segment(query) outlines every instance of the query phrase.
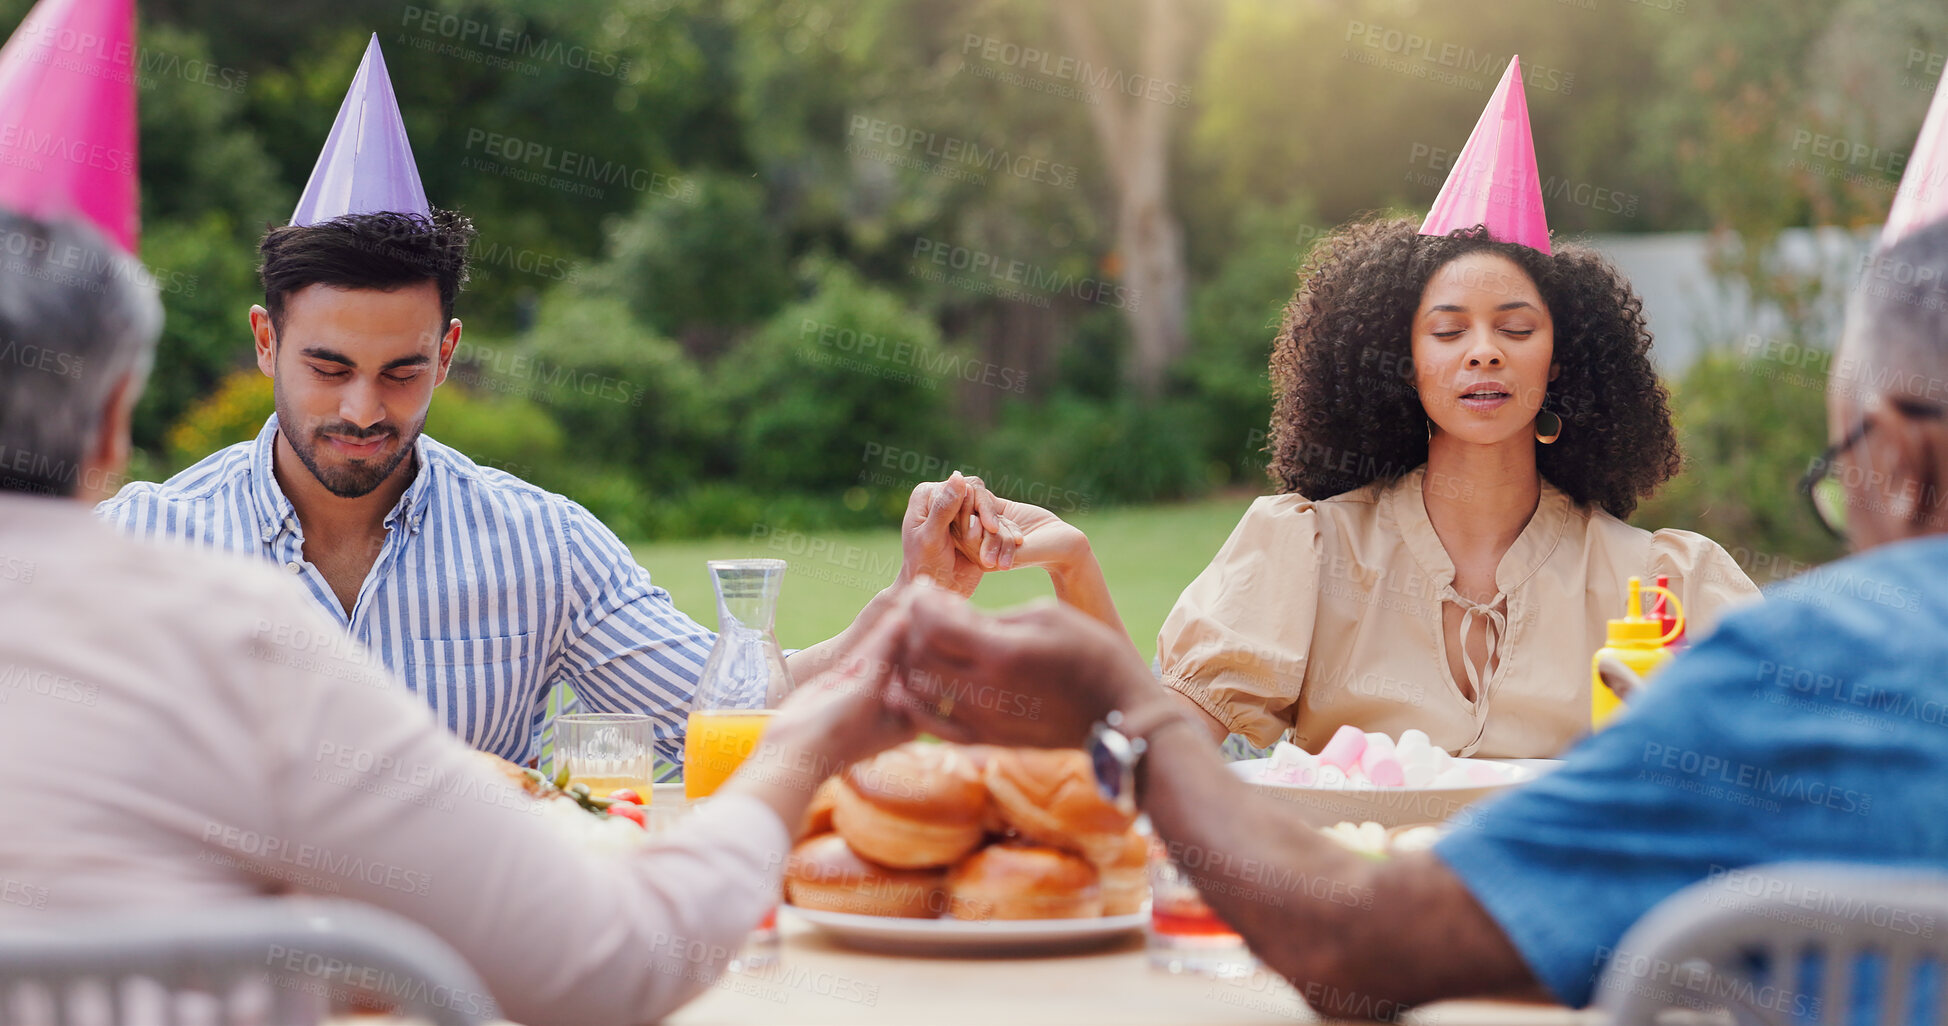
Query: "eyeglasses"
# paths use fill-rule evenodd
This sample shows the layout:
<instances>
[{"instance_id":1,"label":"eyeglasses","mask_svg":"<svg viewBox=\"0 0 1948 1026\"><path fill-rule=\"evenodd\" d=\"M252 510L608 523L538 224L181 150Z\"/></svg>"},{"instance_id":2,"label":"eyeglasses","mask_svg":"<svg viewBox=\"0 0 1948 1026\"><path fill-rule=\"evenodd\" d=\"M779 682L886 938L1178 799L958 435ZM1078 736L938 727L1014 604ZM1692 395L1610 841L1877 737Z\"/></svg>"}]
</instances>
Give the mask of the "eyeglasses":
<instances>
[{"instance_id":1,"label":"eyeglasses","mask_svg":"<svg viewBox=\"0 0 1948 1026\"><path fill-rule=\"evenodd\" d=\"M1845 482L1833 473L1839 457L1859 444L1868 435L1873 422L1864 419L1839 442L1828 446L1814 462L1798 484L1798 490L1808 498L1817 519L1835 537L1844 541L1847 537L1848 507ZM1889 404L1905 416L1924 419L1938 419L1948 415L1948 409L1904 398L1889 398Z\"/></svg>"}]
</instances>

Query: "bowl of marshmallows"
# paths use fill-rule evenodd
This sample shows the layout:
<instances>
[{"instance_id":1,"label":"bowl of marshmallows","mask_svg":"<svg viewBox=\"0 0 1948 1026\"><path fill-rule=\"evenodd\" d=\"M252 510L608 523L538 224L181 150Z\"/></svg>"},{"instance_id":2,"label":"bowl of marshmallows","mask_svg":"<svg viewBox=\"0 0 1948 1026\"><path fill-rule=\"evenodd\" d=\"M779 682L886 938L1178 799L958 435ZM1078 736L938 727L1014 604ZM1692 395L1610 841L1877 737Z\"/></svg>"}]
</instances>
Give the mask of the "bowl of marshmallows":
<instances>
[{"instance_id":1,"label":"bowl of marshmallows","mask_svg":"<svg viewBox=\"0 0 1948 1026\"><path fill-rule=\"evenodd\" d=\"M1377 823L1384 827L1447 821L1481 798L1532 779L1556 764L1554 760L1524 759L1498 760L1455 756L1432 744L1427 734L1415 728L1404 731L1397 740L1383 732L1364 732L1344 724L1316 755L1282 740L1269 757L1231 763L1232 771L1257 790L1291 803L1301 819L1324 828L1342 821Z\"/></svg>"}]
</instances>

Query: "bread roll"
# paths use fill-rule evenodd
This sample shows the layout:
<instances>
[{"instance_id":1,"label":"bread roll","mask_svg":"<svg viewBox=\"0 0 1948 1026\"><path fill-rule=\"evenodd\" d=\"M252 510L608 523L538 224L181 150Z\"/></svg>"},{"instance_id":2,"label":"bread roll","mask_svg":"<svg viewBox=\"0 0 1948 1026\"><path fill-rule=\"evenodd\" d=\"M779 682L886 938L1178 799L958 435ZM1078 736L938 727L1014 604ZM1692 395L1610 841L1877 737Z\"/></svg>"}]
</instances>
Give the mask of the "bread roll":
<instances>
[{"instance_id":1,"label":"bread roll","mask_svg":"<svg viewBox=\"0 0 1948 1026\"><path fill-rule=\"evenodd\" d=\"M1151 839L1133 827L1124 834L1123 845L1115 858L1099 867L1105 916L1125 915L1140 912L1149 895L1147 861Z\"/></svg>"},{"instance_id":2,"label":"bread roll","mask_svg":"<svg viewBox=\"0 0 1948 1026\"><path fill-rule=\"evenodd\" d=\"M1084 855L1099 867L1118 859L1135 816L1126 814L1101 794L1088 756L1080 750L1023 748L1004 751L988 760L986 786L1003 819L1024 838Z\"/></svg>"},{"instance_id":3,"label":"bread roll","mask_svg":"<svg viewBox=\"0 0 1948 1026\"><path fill-rule=\"evenodd\" d=\"M807 809L796 836L801 839L815 836L833 831L833 814L839 782L837 776L827 779L817 788Z\"/></svg>"},{"instance_id":4,"label":"bread roll","mask_svg":"<svg viewBox=\"0 0 1948 1026\"><path fill-rule=\"evenodd\" d=\"M912 869L947 866L982 844L989 802L986 787L970 759L955 746L911 741L847 769L835 794L833 825L859 855L887 867Z\"/></svg>"},{"instance_id":5,"label":"bread roll","mask_svg":"<svg viewBox=\"0 0 1948 1026\"><path fill-rule=\"evenodd\" d=\"M1100 917L1103 913L1103 899L1096 869L1086 860L1070 852L1009 842L990 846L970 856L947 872L948 914L963 920L1019 920Z\"/></svg>"},{"instance_id":6,"label":"bread roll","mask_svg":"<svg viewBox=\"0 0 1948 1026\"><path fill-rule=\"evenodd\" d=\"M793 849L786 868L785 887L788 902L807 909L867 915L909 918L938 918L946 907L943 870L896 870L880 866L859 857L838 834L826 833L801 842Z\"/></svg>"}]
</instances>

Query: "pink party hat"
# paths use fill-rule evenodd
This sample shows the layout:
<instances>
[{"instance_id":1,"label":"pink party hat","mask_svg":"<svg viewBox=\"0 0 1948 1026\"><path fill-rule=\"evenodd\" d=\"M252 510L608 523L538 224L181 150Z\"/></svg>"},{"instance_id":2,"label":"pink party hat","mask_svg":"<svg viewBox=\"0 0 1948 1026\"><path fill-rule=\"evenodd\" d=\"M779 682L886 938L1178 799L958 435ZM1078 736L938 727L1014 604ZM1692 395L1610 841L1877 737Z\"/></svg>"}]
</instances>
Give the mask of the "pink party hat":
<instances>
[{"instance_id":1,"label":"pink party hat","mask_svg":"<svg viewBox=\"0 0 1948 1026\"><path fill-rule=\"evenodd\" d=\"M1944 75L1938 86L1918 137L1912 150L1878 243L1881 248L1889 247L1907 234L1929 223L1948 216L1948 75Z\"/></svg>"},{"instance_id":2,"label":"pink party hat","mask_svg":"<svg viewBox=\"0 0 1948 1026\"><path fill-rule=\"evenodd\" d=\"M375 32L369 44L290 222L294 225L310 226L349 214L389 212L431 217L431 210L418 176L402 118Z\"/></svg>"},{"instance_id":3,"label":"pink party hat","mask_svg":"<svg viewBox=\"0 0 1948 1026\"><path fill-rule=\"evenodd\" d=\"M1425 235L1444 235L1456 230L1484 224L1492 240L1524 244L1546 255L1552 253L1518 57L1512 58L1418 233Z\"/></svg>"},{"instance_id":4,"label":"pink party hat","mask_svg":"<svg viewBox=\"0 0 1948 1026\"><path fill-rule=\"evenodd\" d=\"M0 207L43 220L76 216L94 224L119 246L133 255L139 237L134 0L40 0L0 51Z\"/></svg>"}]
</instances>

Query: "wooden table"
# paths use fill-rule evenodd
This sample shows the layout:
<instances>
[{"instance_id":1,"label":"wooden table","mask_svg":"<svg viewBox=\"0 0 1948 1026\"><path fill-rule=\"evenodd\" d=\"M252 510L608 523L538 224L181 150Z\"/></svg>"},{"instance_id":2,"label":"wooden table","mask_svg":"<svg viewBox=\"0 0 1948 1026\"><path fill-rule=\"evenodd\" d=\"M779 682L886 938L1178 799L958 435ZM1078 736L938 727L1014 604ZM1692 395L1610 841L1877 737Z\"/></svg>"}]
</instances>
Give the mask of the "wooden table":
<instances>
[{"instance_id":1,"label":"wooden table","mask_svg":"<svg viewBox=\"0 0 1948 1026\"><path fill-rule=\"evenodd\" d=\"M1269 973L1232 981L1174 974L1150 968L1140 934L1095 951L1038 957L975 958L880 954L846 948L785 912L780 914L781 954L775 966L726 977L665 1021L680 1026L776 1024L867 1026L876 1023L984 1026L1206 1024L1262 1024L1318 1021L1289 985ZM1416 1011L1408 1021L1449 1026L1600 1026L1600 1015L1558 1007L1490 1002L1446 1002Z\"/></svg>"}]
</instances>

